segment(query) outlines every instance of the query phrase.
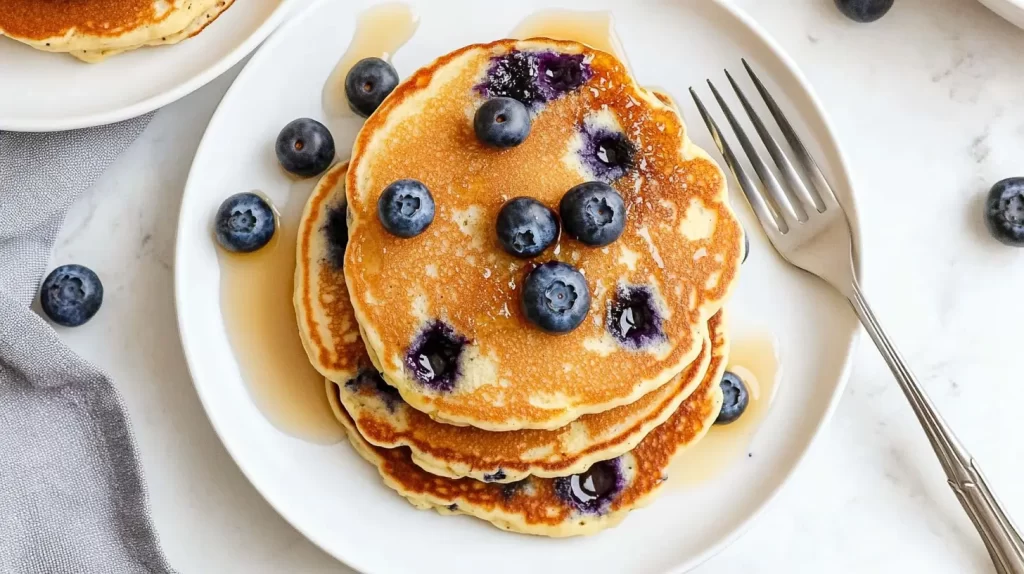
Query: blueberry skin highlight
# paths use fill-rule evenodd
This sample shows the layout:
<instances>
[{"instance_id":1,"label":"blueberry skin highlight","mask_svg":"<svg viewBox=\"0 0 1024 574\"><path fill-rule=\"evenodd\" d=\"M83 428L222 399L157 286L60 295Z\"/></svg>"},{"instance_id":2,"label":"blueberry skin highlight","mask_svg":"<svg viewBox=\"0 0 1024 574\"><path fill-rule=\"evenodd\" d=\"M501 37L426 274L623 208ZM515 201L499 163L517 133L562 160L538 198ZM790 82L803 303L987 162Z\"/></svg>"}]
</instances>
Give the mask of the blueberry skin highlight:
<instances>
[{"instance_id":1,"label":"blueberry skin highlight","mask_svg":"<svg viewBox=\"0 0 1024 574\"><path fill-rule=\"evenodd\" d=\"M435 206L433 197L428 188L422 183L413 179L402 179L389 184L378 199L378 216L385 229L393 235L403 238L410 238L420 234L432 223L435 213Z\"/></svg>"},{"instance_id":2,"label":"blueberry skin highlight","mask_svg":"<svg viewBox=\"0 0 1024 574\"><path fill-rule=\"evenodd\" d=\"M510 200L503 205L497 217L496 230L499 242L507 253L520 258L530 258L538 255L556 241L559 231L558 221L553 210L536 200L528 197L518 197Z\"/></svg>"},{"instance_id":3,"label":"blueberry skin highlight","mask_svg":"<svg viewBox=\"0 0 1024 574\"><path fill-rule=\"evenodd\" d=\"M264 198L254 193L246 192L233 195L226 199L219 208L215 220L215 235L218 242L225 250L236 253L248 253L258 250L269 243L276 231L276 219L274 211Z\"/></svg>"},{"instance_id":4,"label":"blueberry skin highlight","mask_svg":"<svg viewBox=\"0 0 1024 574\"><path fill-rule=\"evenodd\" d=\"M474 118L474 130L478 139L485 144L497 148L509 148L517 146L526 140L530 132L532 124L529 111L524 104L512 98L504 97L498 97L485 102L477 111Z\"/></svg>"},{"instance_id":5,"label":"blueberry skin highlight","mask_svg":"<svg viewBox=\"0 0 1024 574\"><path fill-rule=\"evenodd\" d=\"M46 278L41 286L40 299L41 308L53 323L67 327L77 327L89 321L96 313L102 304L104 291L101 281L91 269L80 265L70 264L55 268Z\"/></svg>"},{"instance_id":6,"label":"blueberry skin highlight","mask_svg":"<svg viewBox=\"0 0 1024 574\"><path fill-rule=\"evenodd\" d=\"M380 58L372 57L362 59L353 66L345 77L345 91L351 110L362 117L369 117L399 84L399 76L394 67L388 62Z\"/></svg>"},{"instance_id":7,"label":"blueberry skin highlight","mask_svg":"<svg viewBox=\"0 0 1024 574\"><path fill-rule=\"evenodd\" d=\"M281 130L275 143L275 153L281 165L286 171L302 177L310 177L320 174L330 166L335 156L335 145L333 137L327 127L315 120L308 118L301 118L292 121Z\"/></svg>"},{"instance_id":8,"label":"blueberry skin highlight","mask_svg":"<svg viewBox=\"0 0 1024 574\"><path fill-rule=\"evenodd\" d=\"M998 240L1006 245L1018 247L1024 246L1024 177L1006 178L998 182L990 189L986 200L984 217L986 225L990 233Z\"/></svg>"},{"instance_id":9,"label":"blueberry skin highlight","mask_svg":"<svg viewBox=\"0 0 1024 574\"><path fill-rule=\"evenodd\" d=\"M585 277L572 266L561 262L553 261L540 265L532 270L525 280L521 296L521 305L526 318L536 326L549 333L565 333L571 331L580 325L588 313L591 305L591 297Z\"/></svg>"}]
</instances>

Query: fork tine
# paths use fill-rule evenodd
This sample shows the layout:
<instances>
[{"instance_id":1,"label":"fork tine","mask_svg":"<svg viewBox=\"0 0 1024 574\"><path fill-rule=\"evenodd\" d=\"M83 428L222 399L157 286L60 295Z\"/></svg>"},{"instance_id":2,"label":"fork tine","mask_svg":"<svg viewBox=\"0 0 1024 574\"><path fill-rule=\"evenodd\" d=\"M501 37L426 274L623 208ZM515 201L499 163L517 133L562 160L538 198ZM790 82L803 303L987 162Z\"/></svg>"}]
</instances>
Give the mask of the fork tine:
<instances>
[{"instance_id":1,"label":"fork tine","mask_svg":"<svg viewBox=\"0 0 1024 574\"><path fill-rule=\"evenodd\" d=\"M718 102L742 147L767 192L767 198L781 217L780 227L783 233L787 233L789 228L799 220L789 200L781 186L771 171L761 158L726 102L712 82L708 80L707 82L713 94Z\"/></svg>"},{"instance_id":2,"label":"fork tine","mask_svg":"<svg viewBox=\"0 0 1024 574\"><path fill-rule=\"evenodd\" d=\"M786 225L786 221L780 221L757 189L756 185L741 167L733 151L723 137L716 123L709 113L693 88L691 87L689 91L715 143L725 159L726 163L737 180L749 204L766 232L785 232L789 229L780 227Z\"/></svg>"},{"instance_id":3,"label":"fork tine","mask_svg":"<svg viewBox=\"0 0 1024 574\"><path fill-rule=\"evenodd\" d=\"M811 183L818 197L824 204L818 207L838 207L838 201L830 185L792 126L774 99L752 69L746 60L742 59L743 65L780 129L802 166L807 177Z\"/></svg>"},{"instance_id":4,"label":"fork tine","mask_svg":"<svg viewBox=\"0 0 1024 574\"><path fill-rule=\"evenodd\" d=\"M819 205L819 201L815 194L810 193L772 134L768 130L731 74L726 69L725 74L746 113L769 153L786 181L790 199L795 199L804 217L808 215L812 209L820 212L824 210L824 205Z\"/></svg>"}]
</instances>

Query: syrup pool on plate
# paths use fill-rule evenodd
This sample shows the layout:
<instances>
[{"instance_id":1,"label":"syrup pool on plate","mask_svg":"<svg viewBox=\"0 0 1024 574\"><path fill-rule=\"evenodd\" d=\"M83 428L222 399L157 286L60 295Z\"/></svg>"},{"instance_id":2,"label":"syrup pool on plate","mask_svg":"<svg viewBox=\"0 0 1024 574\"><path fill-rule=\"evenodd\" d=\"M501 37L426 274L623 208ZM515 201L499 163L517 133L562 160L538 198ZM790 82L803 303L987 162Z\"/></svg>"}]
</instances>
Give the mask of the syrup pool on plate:
<instances>
[{"instance_id":1,"label":"syrup pool on plate","mask_svg":"<svg viewBox=\"0 0 1024 574\"><path fill-rule=\"evenodd\" d=\"M630 68L625 52L615 30L613 18L609 11L583 11L564 9L547 9L532 14L520 22L508 36L514 39L523 39L541 37L557 40L574 41L588 45L593 48L612 54Z\"/></svg>"},{"instance_id":2,"label":"syrup pool on plate","mask_svg":"<svg viewBox=\"0 0 1024 574\"><path fill-rule=\"evenodd\" d=\"M726 425L713 425L702 440L678 454L668 470L668 486L681 488L690 487L707 481L725 472L727 468L746 456L753 437L768 411L777 390L781 372L775 338L766 334L749 336L736 336L731 342L727 369L742 379L747 386L749 394L749 404L744 413L735 421Z\"/></svg>"},{"instance_id":3,"label":"syrup pool on plate","mask_svg":"<svg viewBox=\"0 0 1024 574\"><path fill-rule=\"evenodd\" d=\"M296 261L296 246L298 223L309 194L309 185L294 186L286 203L279 207L277 232L269 244L250 254L233 254L218 248L221 276L221 307L228 337L253 401L272 424L285 433L310 442L328 444L341 441L345 431L335 419L324 390L324 377L312 367L300 339L293 302L293 284Z\"/></svg>"},{"instance_id":4,"label":"syrup pool on plate","mask_svg":"<svg viewBox=\"0 0 1024 574\"><path fill-rule=\"evenodd\" d=\"M411 39L419 25L419 18L408 4L397 2L378 4L360 13L357 19L355 31L349 46L326 82L322 96L322 105L324 110L330 117L356 116L349 107L344 86L346 77L353 66L361 60L370 57L375 57L390 61L396 51Z\"/></svg>"}]
</instances>

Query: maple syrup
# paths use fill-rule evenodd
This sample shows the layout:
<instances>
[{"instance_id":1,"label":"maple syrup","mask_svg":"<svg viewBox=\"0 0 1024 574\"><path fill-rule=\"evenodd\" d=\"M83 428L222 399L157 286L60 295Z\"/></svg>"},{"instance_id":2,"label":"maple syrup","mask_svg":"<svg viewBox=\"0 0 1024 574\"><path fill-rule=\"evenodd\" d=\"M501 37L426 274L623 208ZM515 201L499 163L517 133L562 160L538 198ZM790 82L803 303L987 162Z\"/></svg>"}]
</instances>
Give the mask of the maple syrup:
<instances>
[{"instance_id":1,"label":"maple syrup","mask_svg":"<svg viewBox=\"0 0 1024 574\"><path fill-rule=\"evenodd\" d=\"M525 39L537 37L579 42L594 48L611 54L621 61L630 69L628 58L615 30L612 14L608 11L583 11L564 9L546 9L532 14L520 22L508 36L514 39Z\"/></svg>"},{"instance_id":2,"label":"maple syrup","mask_svg":"<svg viewBox=\"0 0 1024 574\"><path fill-rule=\"evenodd\" d=\"M419 18L408 4L393 2L373 6L359 13L354 34L350 44L326 82L322 96L322 105L324 110L330 117L356 116L348 104L344 86L346 77L353 66L364 58L377 57L389 62L396 51L411 39L419 24Z\"/></svg>"},{"instance_id":3,"label":"maple syrup","mask_svg":"<svg viewBox=\"0 0 1024 574\"><path fill-rule=\"evenodd\" d=\"M748 387L749 403L745 412L733 423L726 425L713 425L704 438L678 455L672 462L668 470L668 487L673 488L684 488L700 484L721 474L732 464L746 455L755 432L766 415L777 391L781 372L775 338L769 335L737 337L731 343L727 369L741 378Z\"/></svg>"},{"instance_id":4,"label":"maple syrup","mask_svg":"<svg viewBox=\"0 0 1024 574\"><path fill-rule=\"evenodd\" d=\"M229 340L253 400L270 422L283 432L310 442L328 444L340 441L344 436L344 430L334 417L325 392L324 377L312 367L299 336L293 300L293 280L295 272L297 230L302 211L309 194L308 184L293 190L286 203L279 208L276 234L269 244L254 253L234 254L218 249L221 272L221 307Z\"/></svg>"}]
</instances>

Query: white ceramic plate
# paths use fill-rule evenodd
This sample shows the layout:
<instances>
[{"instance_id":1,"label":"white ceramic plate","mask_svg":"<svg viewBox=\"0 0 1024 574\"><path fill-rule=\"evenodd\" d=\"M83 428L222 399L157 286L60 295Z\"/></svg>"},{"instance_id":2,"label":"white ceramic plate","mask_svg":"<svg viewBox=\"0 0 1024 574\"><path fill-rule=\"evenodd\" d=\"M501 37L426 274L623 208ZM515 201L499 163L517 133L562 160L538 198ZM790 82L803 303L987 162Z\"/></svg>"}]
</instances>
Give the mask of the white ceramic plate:
<instances>
[{"instance_id":1,"label":"white ceramic plate","mask_svg":"<svg viewBox=\"0 0 1024 574\"><path fill-rule=\"evenodd\" d=\"M1024 28L1024 0L978 0L984 5L1000 16L1019 27Z\"/></svg>"},{"instance_id":2,"label":"white ceramic plate","mask_svg":"<svg viewBox=\"0 0 1024 574\"><path fill-rule=\"evenodd\" d=\"M220 307L218 258L209 231L212 217L222 199L236 192L259 188L280 204L291 193L308 193L313 182L295 184L276 164L272 145L280 128L295 117L323 118L321 88L354 31L354 16L370 2L321 1L282 27L252 58L223 99L198 150L184 195L177 237L176 294L180 332L197 391L218 434L250 481L287 520L329 553L363 572L569 572L656 572L685 570L704 560L734 538L779 489L807 449L841 395L858 329L846 303L808 276L784 265L760 234L742 198L734 192L733 200L752 238L752 250L731 308L735 331L770 329L778 340L784 372L778 396L746 456L713 481L689 490L665 491L651 506L633 512L619 527L589 538L556 540L510 534L468 517L448 517L416 510L383 484L376 471L345 444L318 446L289 437L269 424L250 398L226 335ZM559 6L614 10L617 26L639 80L666 88L678 97L695 140L708 150L715 150L685 90L711 76L724 83L723 66L741 72L740 57L747 57L765 78L806 138L846 205L854 207L847 172L823 112L799 72L755 24L726 4L707 2L652 3L641 6L608 0L561 0ZM472 0L412 0L423 18L419 31L393 61L403 77L439 55L466 44L503 37L517 21L545 4L535 0L481 4ZM342 151L355 135L331 124Z\"/></svg>"},{"instance_id":3,"label":"white ceramic plate","mask_svg":"<svg viewBox=\"0 0 1024 574\"><path fill-rule=\"evenodd\" d=\"M87 64L69 56L39 51L0 35L0 130L21 131L54 131L102 125L138 116L168 104L194 91L225 71L258 46L295 6L309 4L309 0L238 0L212 24L196 36L176 45L141 49L114 57L97 64Z\"/></svg>"}]
</instances>

